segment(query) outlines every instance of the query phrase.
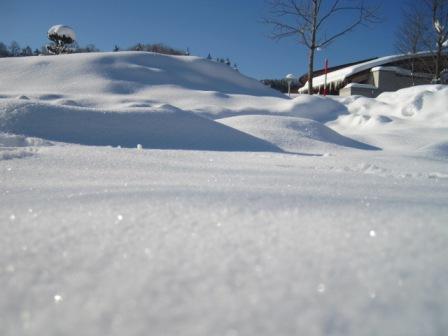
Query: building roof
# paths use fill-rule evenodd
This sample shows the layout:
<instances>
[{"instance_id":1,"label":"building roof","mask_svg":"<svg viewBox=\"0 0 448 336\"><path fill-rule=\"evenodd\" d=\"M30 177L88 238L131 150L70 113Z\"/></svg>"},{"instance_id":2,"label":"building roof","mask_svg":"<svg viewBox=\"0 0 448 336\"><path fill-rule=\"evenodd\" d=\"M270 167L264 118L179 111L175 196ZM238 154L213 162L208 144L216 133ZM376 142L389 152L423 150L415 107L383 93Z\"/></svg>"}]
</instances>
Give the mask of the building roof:
<instances>
[{"instance_id":1,"label":"building roof","mask_svg":"<svg viewBox=\"0 0 448 336\"><path fill-rule=\"evenodd\" d=\"M331 72L344 68L362 63L363 63L379 58L377 57L373 57L366 59L357 61L339 65L328 68L328 73ZM308 73L306 73L299 77L299 83L303 86L306 82L307 84L308 77ZM319 76L324 74L325 70L326 69L321 69L313 71L313 78L315 78Z\"/></svg>"},{"instance_id":2,"label":"building roof","mask_svg":"<svg viewBox=\"0 0 448 336\"><path fill-rule=\"evenodd\" d=\"M388 56L374 59L366 62L360 63L350 66L334 71L328 73L327 78L327 84L334 82L339 83L356 74L369 69L382 66L391 63L405 60L416 56L420 57L431 56L434 54L431 52L426 51L424 52L420 52L416 54L404 54ZM317 88L322 87L325 83L325 75L321 75L313 78L313 88ZM308 88L308 82L298 91L301 93L307 92Z\"/></svg>"}]
</instances>

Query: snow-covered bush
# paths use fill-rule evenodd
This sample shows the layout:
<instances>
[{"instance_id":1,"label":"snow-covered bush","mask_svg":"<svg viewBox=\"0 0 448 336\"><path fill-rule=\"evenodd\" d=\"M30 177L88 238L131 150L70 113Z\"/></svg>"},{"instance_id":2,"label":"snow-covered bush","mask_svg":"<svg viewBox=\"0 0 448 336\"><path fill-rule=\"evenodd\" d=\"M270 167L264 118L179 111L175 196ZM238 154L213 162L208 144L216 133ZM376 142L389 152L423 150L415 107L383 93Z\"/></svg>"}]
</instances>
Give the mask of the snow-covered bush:
<instances>
[{"instance_id":1,"label":"snow-covered bush","mask_svg":"<svg viewBox=\"0 0 448 336\"><path fill-rule=\"evenodd\" d=\"M47 50L52 54L60 54L69 53L73 51L70 47L76 40L76 35L74 31L71 27L62 25L55 25L50 28L48 32L48 38L54 43L47 46Z\"/></svg>"}]
</instances>

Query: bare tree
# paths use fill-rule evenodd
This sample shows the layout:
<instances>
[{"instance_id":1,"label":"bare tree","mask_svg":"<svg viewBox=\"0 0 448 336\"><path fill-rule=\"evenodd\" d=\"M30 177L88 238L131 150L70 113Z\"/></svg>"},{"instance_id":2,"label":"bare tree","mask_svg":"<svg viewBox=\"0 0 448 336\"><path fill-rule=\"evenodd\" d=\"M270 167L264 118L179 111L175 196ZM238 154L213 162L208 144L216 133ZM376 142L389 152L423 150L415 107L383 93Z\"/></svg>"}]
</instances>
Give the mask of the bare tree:
<instances>
[{"instance_id":1,"label":"bare tree","mask_svg":"<svg viewBox=\"0 0 448 336\"><path fill-rule=\"evenodd\" d=\"M20 46L17 41L12 41L9 47L10 53L10 54L12 57L16 57L19 56L20 52Z\"/></svg>"},{"instance_id":2,"label":"bare tree","mask_svg":"<svg viewBox=\"0 0 448 336\"><path fill-rule=\"evenodd\" d=\"M413 3L409 2L403 7L402 16L403 18L396 34L396 38L395 47L398 52L405 54L411 54L410 62L412 82L414 86L415 83L416 54L425 49L425 37L428 31L427 21L423 12L420 8Z\"/></svg>"},{"instance_id":3,"label":"bare tree","mask_svg":"<svg viewBox=\"0 0 448 336\"><path fill-rule=\"evenodd\" d=\"M364 24L378 22L377 11L378 7L365 6L362 0L270 0L271 7L270 18L263 20L272 27L272 38L277 39L282 39L288 37L296 37L299 43L305 46L308 50L308 93L312 95L313 89L313 84L314 57L317 49L326 47L338 38L352 31L357 27ZM339 15L349 14L352 13L352 20L342 27L329 27L335 17Z\"/></svg>"},{"instance_id":4,"label":"bare tree","mask_svg":"<svg viewBox=\"0 0 448 336\"><path fill-rule=\"evenodd\" d=\"M403 53L410 53L415 54L420 51L424 50L424 40L428 29L424 13L417 7L410 3L409 3L403 8L402 15L403 18L397 32L395 46L397 51Z\"/></svg>"},{"instance_id":5,"label":"bare tree","mask_svg":"<svg viewBox=\"0 0 448 336\"><path fill-rule=\"evenodd\" d=\"M430 50L434 50L435 56L435 79L438 80L443 69L443 50L445 47L444 45L448 39L448 0L424 0L424 4L431 14L431 22L433 27L428 35L427 44Z\"/></svg>"}]
</instances>

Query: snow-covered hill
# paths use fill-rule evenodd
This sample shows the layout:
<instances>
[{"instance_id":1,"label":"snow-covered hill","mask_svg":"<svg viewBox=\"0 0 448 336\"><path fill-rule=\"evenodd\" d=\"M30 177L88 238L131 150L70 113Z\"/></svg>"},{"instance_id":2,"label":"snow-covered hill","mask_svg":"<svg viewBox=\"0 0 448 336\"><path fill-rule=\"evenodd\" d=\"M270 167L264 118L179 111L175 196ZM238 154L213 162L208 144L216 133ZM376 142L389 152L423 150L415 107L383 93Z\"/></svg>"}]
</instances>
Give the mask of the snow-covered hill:
<instances>
[{"instance_id":1,"label":"snow-covered hill","mask_svg":"<svg viewBox=\"0 0 448 336\"><path fill-rule=\"evenodd\" d=\"M399 336L444 335L448 329L447 241L448 203L448 88L444 86L422 86L385 94L377 98L300 96L290 99L227 67L195 57L173 57L147 53L123 52L76 55L0 59L0 289L0 336L109 335L113 336L172 335L195 336L220 335Z\"/></svg>"},{"instance_id":2,"label":"snow-covered hill","mask_svg":"<svg viewBox=\"0 0 448 336\"><path fill-rule=\"evenodd\" d=\"M375 147L416 151L421 148L445 141L442 130L448 123L444 108L448 95L448 88L441 86L424 86L383 95L375 99L356 97L348 99L301 96L291 99L224 65L196 57L172 56L141 52L118 52L39 57L0 59L0 131L53 140L82 144L133 147L139 144L149 148L231 150L277 150L282 148L299 152L326 152L326 143L333 147L365 149ZM329 126L333 129L321 133L329 136L318 137L320 142L310 142L302 130L291 126L291 118L306 118L316 121L314 128L324 129ZM433 130L434 138L428 138L428 132L421 132L409 142L409 134L416 128ZM231 128L214 121L231 117L242 117L231 121ZM274 116L270 120L276 124L274 131L265 116ZM346 141L339 141L343 136L354 137ZM284 145L292 141L298 146ZM334 137L335 131L343 134Z\"/></svg>"}]
</instances>

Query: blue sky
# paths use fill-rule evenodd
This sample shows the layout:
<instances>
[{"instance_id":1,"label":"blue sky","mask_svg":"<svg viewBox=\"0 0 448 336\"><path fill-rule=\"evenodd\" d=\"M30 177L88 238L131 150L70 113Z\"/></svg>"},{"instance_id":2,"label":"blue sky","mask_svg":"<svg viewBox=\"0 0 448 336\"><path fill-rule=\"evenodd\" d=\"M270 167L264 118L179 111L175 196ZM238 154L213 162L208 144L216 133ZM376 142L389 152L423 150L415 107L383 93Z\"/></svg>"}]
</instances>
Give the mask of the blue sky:
<instances>
[{"instance_id":1,"label":"blue sky","mask_svg":"<svg viewBox=\"0 0 448 336\"><path fill-rule=\"evenodd\" d=\"M213 56L228 57L238 65L243 73L256 78L279 78L288 73L301 74L306 72L307 50L292 39L287 39L277 42L268 38L270 28L261 22L269 7L265 0L129 0L74 0L70 1L30 0L0 0L0 41L8 44L14 39L22 46L28 45L35 48L47 43L46 33L49 27L55 24L64 24L72 26L76 31L80 46L92 43L104 51L112 50L115 44L123 48L130 46L138 42L149 43L162 42L177 48L184 49L189 48L192 54L205 57L210 52ZM394 34L400 18L400 7L406 0L378 0L382 5L381 12L384 22L371 28L361 28L318 53L316 67L320 67L325 57L329 58L331 66L370 57L386 55L394 52ZM335 27L342 22L334 22Z\"/></svg>"}]
</instances>

